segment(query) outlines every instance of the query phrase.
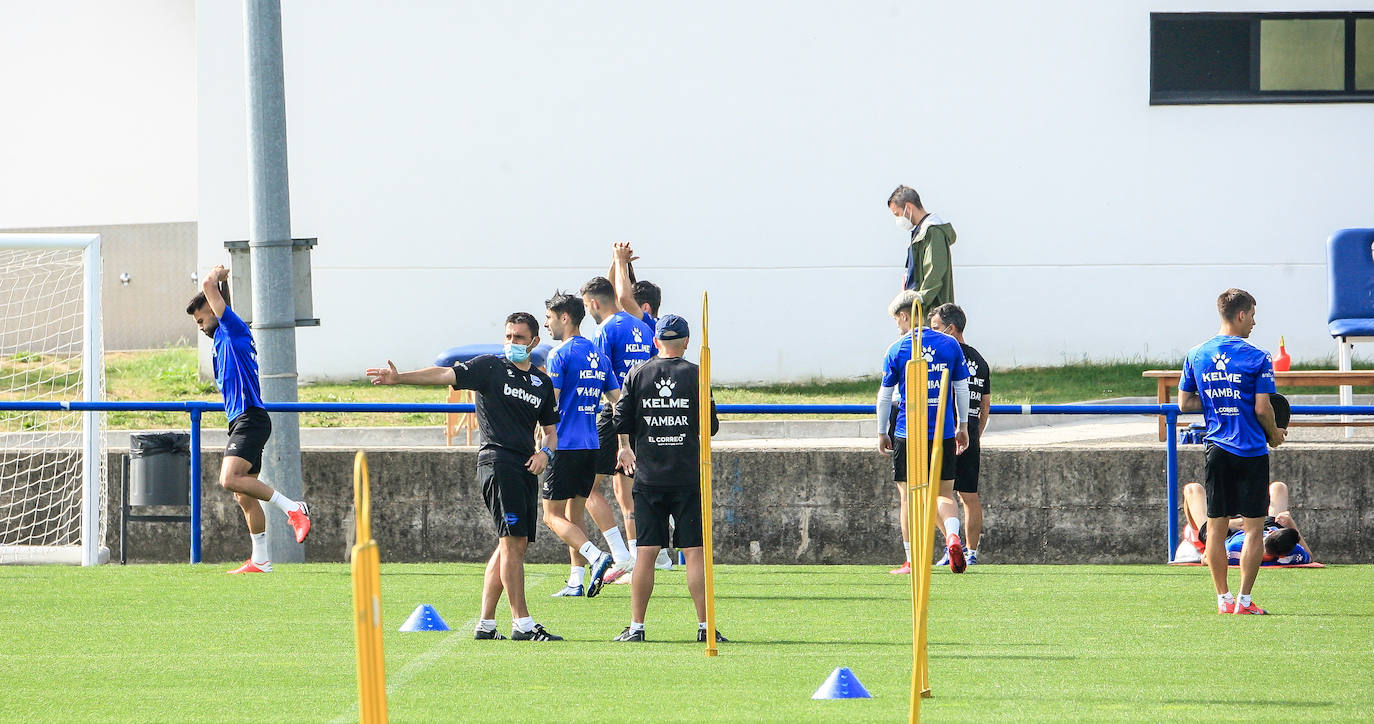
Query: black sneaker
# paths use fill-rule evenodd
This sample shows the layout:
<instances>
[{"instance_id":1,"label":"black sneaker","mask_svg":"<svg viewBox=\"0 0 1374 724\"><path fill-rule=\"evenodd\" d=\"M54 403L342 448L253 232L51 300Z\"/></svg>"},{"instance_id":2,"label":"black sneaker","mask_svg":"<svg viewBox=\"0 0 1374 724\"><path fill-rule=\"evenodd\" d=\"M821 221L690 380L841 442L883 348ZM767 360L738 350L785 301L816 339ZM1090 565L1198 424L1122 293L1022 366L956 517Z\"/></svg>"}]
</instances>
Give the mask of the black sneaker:
<instances>
[{"instance_id":1,"label":"black sneaker","mask_svg":"<svg viewBox=\"0 0 1374 724\"><path fill-rule=\"evenodd\" d=\"M550 641L563 641L563 637L552 634L545 630L541 625L536 623L531 631L527 632L522 632L518 630L513 630L511 638L513 640Z\"/></svg>"},{"instance_id":2,"label":"black sneaker","mask_svg":"<svg viewBox=\"0 0 1374 724\"><path fill-rule=\"evenodd\" d=\"M474 639L479 640L506 640L506 637L500 634L496 629L486 630L480 628L476 628L474 634Z\"/></svg>"},{"instance_id":3,"label":"black sneaker","mask_svg":"<svg viewBox=\"0 0 1374 724\"><path fill-rule=\"evenodd\" d=\"M700 644L706 642L706 631L703 629L698 629L697 636L697 640ZM715 633L715 640L717 643L728 642L728 639L726 638L717 630Z\"/></svg>"},{"instance_id":4,"label":"black sneaker","mask_svg":"<svg viewBox=\"0 0 1374 724\"><path fill-rule=\"evenodd\" d=\"M645 633L643 629L636 631L632 631L628 625L619 635L615 637L612 641L617 642L645 642Z\"/></svg>"}]
</instances>

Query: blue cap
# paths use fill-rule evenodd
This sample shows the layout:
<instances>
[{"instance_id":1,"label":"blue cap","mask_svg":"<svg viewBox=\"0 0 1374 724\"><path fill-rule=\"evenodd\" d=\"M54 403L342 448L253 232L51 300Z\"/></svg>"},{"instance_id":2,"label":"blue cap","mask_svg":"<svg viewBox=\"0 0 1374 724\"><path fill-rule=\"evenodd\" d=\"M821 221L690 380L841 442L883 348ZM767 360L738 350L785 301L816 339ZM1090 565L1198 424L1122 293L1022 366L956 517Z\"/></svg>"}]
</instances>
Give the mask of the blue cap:
<instances>
[{"instance_id":1,"label":"blue cap","mask_svg":"<svg viewBox=\"0 0 1374 724\"><path fill-rule=\"evenodd\" d=\"M662 340L673 340L689 337L689 329L687 321L678 315L669 314L657 320L655 334L656 338Z\"/></svg>"}]
</instances>

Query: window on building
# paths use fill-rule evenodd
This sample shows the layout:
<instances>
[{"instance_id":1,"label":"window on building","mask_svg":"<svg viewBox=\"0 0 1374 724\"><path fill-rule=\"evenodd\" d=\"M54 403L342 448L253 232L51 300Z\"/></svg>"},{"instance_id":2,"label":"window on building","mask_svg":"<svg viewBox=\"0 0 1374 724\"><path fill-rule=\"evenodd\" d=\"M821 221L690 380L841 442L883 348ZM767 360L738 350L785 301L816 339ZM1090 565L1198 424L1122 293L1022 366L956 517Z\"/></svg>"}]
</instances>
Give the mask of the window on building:
<instances>
[{"instance_id":1,"label":"window on building","mask_svg":"<svg viewBox=\"0 0 1374 724\"><path fill-rule=\"evenodd\" d=\"M1151 104L1374 102L1374 13L1151 13Z\"/></svg>"}]
</instances>

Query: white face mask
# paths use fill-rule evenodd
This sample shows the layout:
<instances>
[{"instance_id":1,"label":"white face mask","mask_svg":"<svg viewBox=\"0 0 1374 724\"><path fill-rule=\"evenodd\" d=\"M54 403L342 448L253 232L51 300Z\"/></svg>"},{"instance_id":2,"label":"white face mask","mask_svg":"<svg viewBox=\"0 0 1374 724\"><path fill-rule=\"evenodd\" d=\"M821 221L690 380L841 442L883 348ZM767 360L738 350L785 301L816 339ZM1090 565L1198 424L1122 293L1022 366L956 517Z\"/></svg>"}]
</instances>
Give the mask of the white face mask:
<instances>
[{"instance_id":1,"label":"white face mask","mask_svg":"<svg viewBox=\"0 0 1374 724\"><path fill-rule=\"evenodd\" d=\"M901 231L909 233L915 228L915 224L904 214L894 217L896 225Z\"/></svg>"}]
</instances>

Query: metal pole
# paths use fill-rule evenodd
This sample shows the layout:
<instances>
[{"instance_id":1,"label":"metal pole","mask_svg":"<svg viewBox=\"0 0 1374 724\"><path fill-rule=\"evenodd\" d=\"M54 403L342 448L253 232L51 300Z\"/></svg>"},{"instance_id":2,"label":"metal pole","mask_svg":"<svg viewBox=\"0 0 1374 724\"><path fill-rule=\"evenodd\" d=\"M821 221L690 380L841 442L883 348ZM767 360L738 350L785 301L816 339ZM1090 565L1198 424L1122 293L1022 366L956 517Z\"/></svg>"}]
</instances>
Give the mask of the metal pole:
<instances>
[{"instance_id":1,"label":"metal pole","mask_svg":"<svg viewBox=\"0 0 1374 724\"><path fill-rule=\"evenodd\" d=\"M1177 423L1179 412L1176 407L1169 407L1165 412L1168 434L1166 444L1167 512L1167 543L1166 562L1173 562L1178 542L1178 504L1179 506Z\"/></svg>"},{"instance_id":2,"label":"metal pole","mask_svg":"<svg viewBox=\"0 0 1374 724\"><path fill-rule=\"evenodd\" d=\"M190 564L201 563L201 525L201 409L193 408L190 412L190 489L189 493L190 513Z\"/></svg>"},{"instance_id":3,"label":"metal pole","mask_svg":"<svg viewBox=\"0 0 1374 724\"><path fill-rule=\"evenodd\" d=\"M245 31L248 80L250 153L252 161L250 251L252 272L253 326L259 351L259 365L264 401L297 402L294 284L290 219L280 1L276 0L245 0ZM273 432L264 453L262 479L287 497L298 500L303 497L299 443L299 419L294 413L273 413ZM280 562L304 562L304 546L297 544L284 516L272 506L265 506L271 559Z\"/></svg>"},{"instance_id":4,"label":"metal pole","mask_svg":"<svg viewBox=\"0 0 1374 724\"><path fill-rule=\"evenodd\" d=\"M104 531L99 523L104 512L100 503L103 441L102 417L98 411L83 412L83 472L81 526L82 566L99 565ZM102 286L102 269L101 236L95 235L84 249L85 277L83 304L86 333L83 343L83 400L90 402L99 401L103 396L103 334L101 324Z\"/></svg>"}]
</instances>

